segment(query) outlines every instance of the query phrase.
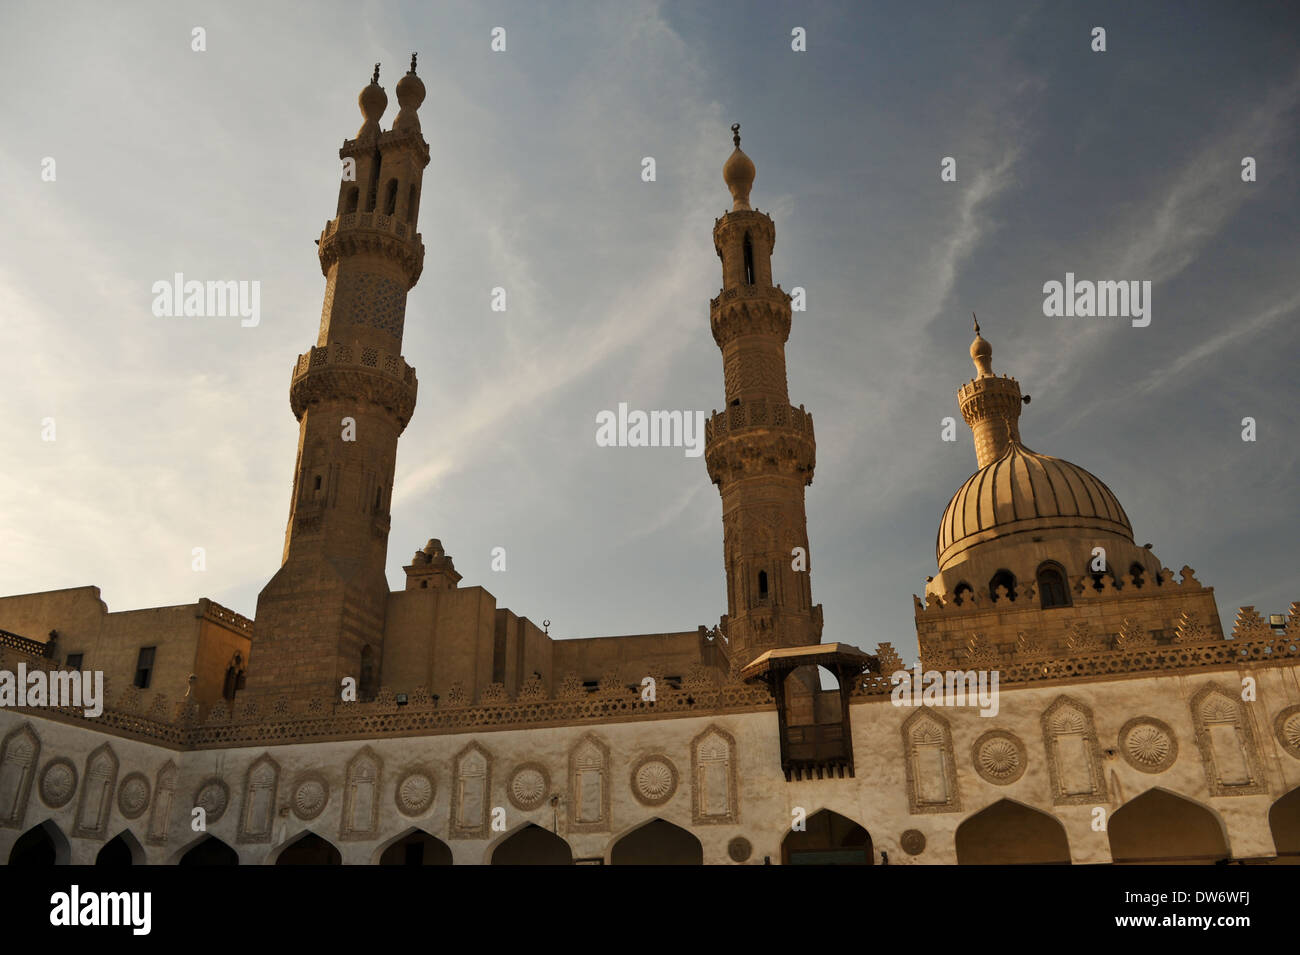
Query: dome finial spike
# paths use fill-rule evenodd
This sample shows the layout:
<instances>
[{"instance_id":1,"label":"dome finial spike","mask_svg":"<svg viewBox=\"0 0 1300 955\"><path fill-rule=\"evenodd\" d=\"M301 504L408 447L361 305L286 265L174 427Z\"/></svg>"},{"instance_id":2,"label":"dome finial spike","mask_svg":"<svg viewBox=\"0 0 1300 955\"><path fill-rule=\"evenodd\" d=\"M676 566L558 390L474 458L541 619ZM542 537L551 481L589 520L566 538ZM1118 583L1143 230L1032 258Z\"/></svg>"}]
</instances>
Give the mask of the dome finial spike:
<instances>
[{"instance_id":1,"label":"dome finial spike","mask_svg":"<svg viewBox=\"0 0 1300 955\"><path fill-rule=\"evenodd\" d=\"M377 85L378 83L380 68L380 63L375 63L374 70L371 82Z\"/></svg>"},{"instance_id":2,"label":"dome finial spike","mask_svg":"<svg viewBox=\"0 0 1300 955\"><path fill-rule=\"evenodd\" d=\"M739 148L741 140L740 133L740 124L734 123L731 127L733 134L733 142L736 148Z\"/></svg>"},{"instance_id":3,"label":"dome finial spike","mask_svg":"<svg viewBox=\"0 0 1300 955\"><path fill-rule=\"evenodd\" d=\"M411 56L411 60L410 73L416 73L416 67L417 53L413 52Z\"/></svg>"},{"instance_id":4,"label":"dome finial spike","mask_svg":"<svg viewBox=\"0 0 1300 955\"><path fill-rule=\"evenodd\" d=\"M977 335L981 334L980 333L980 327L976 316L974 312L972 312L972 316L974 321L974 330Z\"/></svg>"}]
</instances>

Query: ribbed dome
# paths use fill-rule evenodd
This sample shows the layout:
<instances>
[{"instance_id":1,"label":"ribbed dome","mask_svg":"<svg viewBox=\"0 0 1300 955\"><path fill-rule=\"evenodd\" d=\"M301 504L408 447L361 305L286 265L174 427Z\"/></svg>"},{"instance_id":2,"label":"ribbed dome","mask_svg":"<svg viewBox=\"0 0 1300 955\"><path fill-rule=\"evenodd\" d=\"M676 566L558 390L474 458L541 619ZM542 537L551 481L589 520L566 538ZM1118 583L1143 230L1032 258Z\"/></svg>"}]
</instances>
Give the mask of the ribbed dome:
<instances>
[{"instance_id":1,"label":"ribbed dome","mask_svg":"<svg viewBox=\"0 0 1300 955\"><path fill-rule=\"evenodd\" d=\"M1060 528L1092 529L1118 534L1132 542L1132 531L1127 516L1113 493L1100 480L1082 468L1060 459L1034 452L1013 440L1001 457L973 474L954 495L943 515L936 546L939 567L974 544L1024 532Z\"/></svg>"}]
</instances>

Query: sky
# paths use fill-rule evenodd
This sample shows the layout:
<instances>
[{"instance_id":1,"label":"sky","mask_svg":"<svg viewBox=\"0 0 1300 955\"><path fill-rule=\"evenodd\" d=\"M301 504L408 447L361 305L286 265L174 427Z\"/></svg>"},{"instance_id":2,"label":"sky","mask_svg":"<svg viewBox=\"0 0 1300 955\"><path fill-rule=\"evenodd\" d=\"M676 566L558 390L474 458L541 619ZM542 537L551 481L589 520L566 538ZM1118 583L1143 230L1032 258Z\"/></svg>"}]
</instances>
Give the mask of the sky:
<instances>
[{"instance_id":1,"label":"sky","mask_svg":"<svg viewBox=\"0 0 1300 955\"><path fill-rule=\"evenodd\" d=\"M977 312L998 373L1013 374L1033 400L1020 419L1026 445L1086 467L1109 485L1162 563L1213 585L1226 631L1241 604L1280 613L1300 597L1298 465L1300 12L1284 4L957 3L324 3L302 8L266 3L5 4L0 11L1 169L7 226L0 231L0 354L7 364L0 427L0 594L97 585L111 611L213 599L249 616L281 558L298 436L287 393L294 359L315 342L325 284L313 243L336 208L340 145L360 127L356 98L377 61L395 117L394 85L416 50L427 97L419 113L431 154L422 191L423 276L408 298L403 353L420 378L417 410L399 445L387 573L395 590L414 551L437 536L465 579L561 638L678 631L716 625L726 606L720 501L702 459L677 448L599 448L595 415L616 408L711 411L723 404L722 364L707 317L722 280L711 228L731 203L721 177L735 121L758 171L751 202L776 220L773 280L807 292L787 346L789 394L815 418L818 471L806 494L813 598L824 606L824 640L916 654L912 598L935 571L936 527L949 499L977 466L955 393L970 376L971 312ZM155 317L152 285L174 275L261 283L261 319ZM1044 315L1044 282L1079 279L1151 281L1151 322ZM946 416L957 417L958 441L940 438ZM490 309L493 288L507 289L506 312ZM940 178L943 157L956 160L956 182ZM1256 181L1242 181L1242 158L1255 159ZM655 182L642 181L643 158L655 158Z\"/></svg>"}]
</instances>

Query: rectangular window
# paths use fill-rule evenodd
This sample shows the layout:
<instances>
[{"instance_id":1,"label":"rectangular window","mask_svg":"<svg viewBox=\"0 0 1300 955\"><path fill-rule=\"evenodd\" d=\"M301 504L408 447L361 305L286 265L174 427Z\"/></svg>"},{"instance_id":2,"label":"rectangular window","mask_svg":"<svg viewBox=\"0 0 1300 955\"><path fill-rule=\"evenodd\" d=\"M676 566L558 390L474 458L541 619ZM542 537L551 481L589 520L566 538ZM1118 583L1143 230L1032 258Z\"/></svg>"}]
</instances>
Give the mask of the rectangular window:
<instances>
[{"instance_id":1,"label":"rectangular window","mask_svg":"<svg viewBox=\"0 0 1300 955\"><path fill-rule=\"evenodd\" d=\"M140 650L138 658L134 684L137 688L148 689L150 685L156 647L147 647Z\"/></svg>"},{"instance_id":2,"label":"rectangular window","mask_svg":"<svg viewBox=\"0 0 1300 955\"><path fill-rule=\"evenodd\" d=\"M83 665L84 653L74 653L68 655L65 666L69 669L74 670L81 670Z\"/></svg>"}]
</instances>

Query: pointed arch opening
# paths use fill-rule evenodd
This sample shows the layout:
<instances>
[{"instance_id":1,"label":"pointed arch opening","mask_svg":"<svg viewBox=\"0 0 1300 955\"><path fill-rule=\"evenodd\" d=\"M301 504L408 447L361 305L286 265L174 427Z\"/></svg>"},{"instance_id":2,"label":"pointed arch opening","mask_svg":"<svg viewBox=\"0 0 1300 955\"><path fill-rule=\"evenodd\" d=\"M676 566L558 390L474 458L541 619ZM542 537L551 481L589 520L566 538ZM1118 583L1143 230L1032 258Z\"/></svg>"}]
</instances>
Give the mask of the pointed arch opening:
<instances>
[{"instance_id":1,"label":"pointed arch opening","mask_svg":"<svg viewBox=\"0 0 1300 955\"><path fill-rule=\"evenodd\" d=\"M430 866L453 865L452 851L446 843L423 830L413 827L381 848L378 854L378 864L382 866Z\"/></svg>"},{"instance_id":2,"label":"pointed arch opening","mask_svg":"<svg viewBox=\"0 0 1300 955\"><path fill-rule=\"evenodd\" d=\"M614 845L610 854L610 865L703 865L703 844L688 830L660 818L655 818L625 834Z\"/></svg>"},{"instance_id":3,"label":"pointed arch opening","mask_svg":"<svg viewBox=\"0 0 1300 955\"><path fill-rule=\"evenodd\" d=\"M743 242L744 276L744 284L749 285L755 285L755 277L753 247L750 234L746 231Z\"/></svg>"},{"instance_id":4,"label":"pointed arch opening","mask_svg":"<svg viewBox=\"0 0 1300 955\"><path fill-rule=\"evenodd\" d=\"M239 866L239 854L231 847L214 836L209 835L204 837L182 854L177 864L184 866Z\"/></svg>"},{"instance_id":5,"label":"pointed arch opening","mask_svg":"<svg viewBox=\"0 0 1300 955\"><path fill-rule=\"evenodd\" d=\"M1107 827L1113 861L1117 864L1213 864L1230 857L1222 823L1210 810L1188 799L1159 788L1149 790L1126 803L1111 814Z\"/></svg>"},{"instance_id":6,"label":"pointed arch opening","mask_svg":"<svg viewBox=\"0 0 1300 955\"><path fill-rule=\"evenodd\" d=\"M309 831L301 834L283 848L275 859L275 865L331 866L342 864L341 854L334 844Z\"/></svg>"},{"instance_id":7,"label":"pointed arch opening","mask_svg":"<svg viewBox=\"0 0 1300 955\"><path fill-rule=\"evenodd\" d=\"M95 865L112 867L144 865L146 860L144 849L130 830L124 830L102 847L96 857Z\"/></svg>"},{"instance_id":8,"label":"pointed arch opening","mask_svg":"<svg viewBox=\"0 0 1300 955\"><path fill-rule=\"evenodd\" d=\"M568 865L573 863L572 852L567 842L558 836L530 822L496 846L492 853L491 865Z\"/></svg>"},{"instance_id":9,"label":"pointed arch opening","mask_svg":"<svg viewBox=\"0 0 1300 955\"><path fill-rule=\"evenodd\" d=\"M1269 823L1275 846L1279 864L1300 865L1300 787L1297 787L1274 802L1269 811Z\"/></svg>"},{"instance_id":10,"label":"pointed arch opening","mask_svg":"<svg viewBox=\"0 0 1300 955\"><path fill-rule=\"evenodd\" d=\"M867 830L852 819L828 809L822 809L807 817L803 831L789 831L781 845L782 865L870 865L874 863L872 840Z\"/></svg>"},{"instance_id":11,"label":"pointed arch opening","mask_svg":"<svg viewBox=\"0 0 1300 955\"><path fill-rule=\"evenodd\" d=\"M69 864L71 855L70 843L59 828L49 819L24 832L11 848L7 864L11 866L24 867L39 867Z\"/></svg>"},{"instance_id":12,"label":"pointed arch opening","mask_svg":"<svg viewBox=\"0 0 1300 955\"><path fill-rule=\"evenodd\" d=\"M388 181L386 189L384 207L384 214L390 216L395 213L398 190L398 184L395 178Z\"/></svg>"},{"instance_id":13,"label":"pointed arch opening","mask_svg":"<svg viewBox=\"0 0 1300 955\"><path fill-rule=\"evenodd\" d=\"M965 819L957 828L955 838L958 865L1043 865L1072 863L1066 831L1060 821L1051 815L1008 799L1002 799Z\"/></svg>"}]
</instances>

